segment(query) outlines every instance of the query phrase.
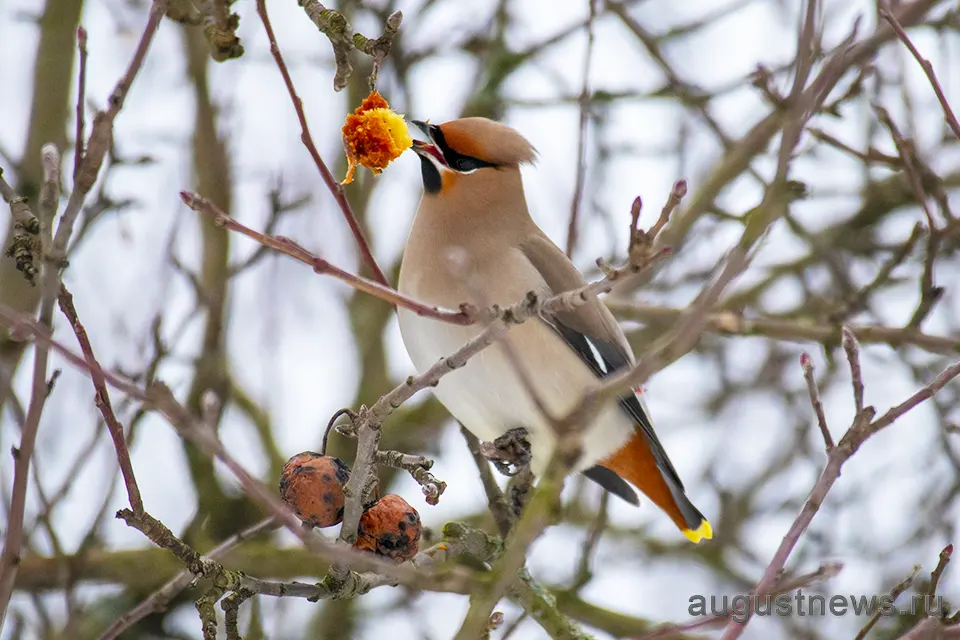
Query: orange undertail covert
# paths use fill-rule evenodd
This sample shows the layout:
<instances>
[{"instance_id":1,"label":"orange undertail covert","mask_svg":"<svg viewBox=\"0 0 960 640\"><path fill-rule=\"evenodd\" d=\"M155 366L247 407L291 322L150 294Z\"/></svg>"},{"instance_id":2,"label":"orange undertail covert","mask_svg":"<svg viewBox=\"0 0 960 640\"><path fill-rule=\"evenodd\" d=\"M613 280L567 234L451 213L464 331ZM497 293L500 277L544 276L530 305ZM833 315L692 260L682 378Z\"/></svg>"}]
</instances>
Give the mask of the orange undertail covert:
<instances>
[{"instance_id":1,"label":"orange undertail covert","mask_svg":"<svg viewBox=\"0 0 960 640\"><path fill-rule=\"evenodd\" d=\"M665 479L649 446L641 435L636 434L622 447L599 464L613 471L639 489L666 513L688 539L695 543L712 538L713 532L710 524L689 501L683 493L672 489Z\"/></svg>"},{"instance_id":2,"label":"orange undertail covert","mask_svg":"<svg viewBox=\"0 0 960 640\"><path fill-rule=\"evenodd\" d=\"M373 90L355 111L348 115L342 129L343 143L349 165L346 176L340 184L350 184L353 180L357 166L369 167L375 174L380 172L404 151L412 146L412 139L402 115L398 114L391 109L387 101L377 92Z\"/></svg>"}]
</instances>

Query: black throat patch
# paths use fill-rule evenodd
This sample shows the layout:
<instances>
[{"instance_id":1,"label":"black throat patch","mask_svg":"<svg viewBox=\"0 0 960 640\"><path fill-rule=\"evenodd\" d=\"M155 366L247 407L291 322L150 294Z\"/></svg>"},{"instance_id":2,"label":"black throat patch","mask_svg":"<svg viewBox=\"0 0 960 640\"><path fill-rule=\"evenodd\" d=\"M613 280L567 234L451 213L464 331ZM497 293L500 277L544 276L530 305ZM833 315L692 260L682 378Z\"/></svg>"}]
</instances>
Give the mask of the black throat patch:
<instances>
[{"instance_id":1,"label":"black throat patch","mask_svg":"<svg viewBox=\"0 0 960 640\"><path fill-rule=\"evenodd\" d=\"M435 166L431 160L423 156L419 156L421 163L421 168L423 185L426 192L434 195L440 192L442 185L442 178L439 169Z\"/></svg>"}]
</instances>

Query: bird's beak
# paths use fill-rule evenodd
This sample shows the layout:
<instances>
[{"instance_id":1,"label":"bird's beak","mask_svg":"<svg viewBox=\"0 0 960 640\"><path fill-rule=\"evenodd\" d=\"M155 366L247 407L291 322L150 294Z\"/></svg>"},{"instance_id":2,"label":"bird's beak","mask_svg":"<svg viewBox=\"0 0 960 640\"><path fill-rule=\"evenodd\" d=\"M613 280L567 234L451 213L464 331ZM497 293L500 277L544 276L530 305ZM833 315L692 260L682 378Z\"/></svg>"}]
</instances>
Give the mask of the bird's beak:
<instances>
[{"instance_id":1,"label":"bird's beak","mask_svg":"<svg viewBox=\"0 0 960 640\"><path fill-rule=\"evenodd\" d=\"M434 160L443 166L448 166L443 154L439 147L436 145L431 132L432 125L426 122L414 120L410 121L419 128L424 134L428 141L414 140L412 150L421 157Z\"/></svg>"}]
</instances>

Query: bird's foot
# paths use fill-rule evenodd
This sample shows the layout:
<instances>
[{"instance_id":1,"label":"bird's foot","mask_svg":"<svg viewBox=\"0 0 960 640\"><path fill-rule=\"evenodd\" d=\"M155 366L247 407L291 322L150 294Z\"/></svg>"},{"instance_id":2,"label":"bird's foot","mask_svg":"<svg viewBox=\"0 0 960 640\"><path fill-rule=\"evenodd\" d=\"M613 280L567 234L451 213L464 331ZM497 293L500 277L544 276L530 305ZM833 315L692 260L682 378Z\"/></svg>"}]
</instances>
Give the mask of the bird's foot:
<instances>
[{"instance_id":1,"label":"bird's foot","mask_svg":"<svg viewBox=\"0 0 960 640\"><path fill-rule=\"evenodd\" d=\"M531 448L527 437L528 433L527 429L520 427L509 430L492 442L482 442L480 446L481 453L494 464L498 471L507 476L515 476L524 469L528 468L531 460Z\"/></svg>"}]
</instances>

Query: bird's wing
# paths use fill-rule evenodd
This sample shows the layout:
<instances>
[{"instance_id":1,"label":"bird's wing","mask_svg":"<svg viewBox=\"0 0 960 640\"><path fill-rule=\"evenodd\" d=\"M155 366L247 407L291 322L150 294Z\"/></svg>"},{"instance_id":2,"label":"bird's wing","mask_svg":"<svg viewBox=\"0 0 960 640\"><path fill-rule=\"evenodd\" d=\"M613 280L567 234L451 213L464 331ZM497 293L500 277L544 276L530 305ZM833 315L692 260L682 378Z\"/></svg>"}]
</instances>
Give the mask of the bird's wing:
<instances>
[{"instance_id":1,"label":"bird's wing","mask_svg":"<svg viewBox=\"0 0 960 640\"><path fill-rule=\"evenodd\" d=\"M540 315L544 321L559 334L598 377L605 377L632 365L634 361L631 349L621 328L607 307L595 298L576 309ZM526 239L519 247L540 273L550 290L555 294L576 289L586 284L581 274L556 245L546 235L536 234ZM620 397L620 405L636 422L663 476L683 492L683 484L654 430L647 412L637 393L629 393Z\"/></svg>"}]
</instances>

